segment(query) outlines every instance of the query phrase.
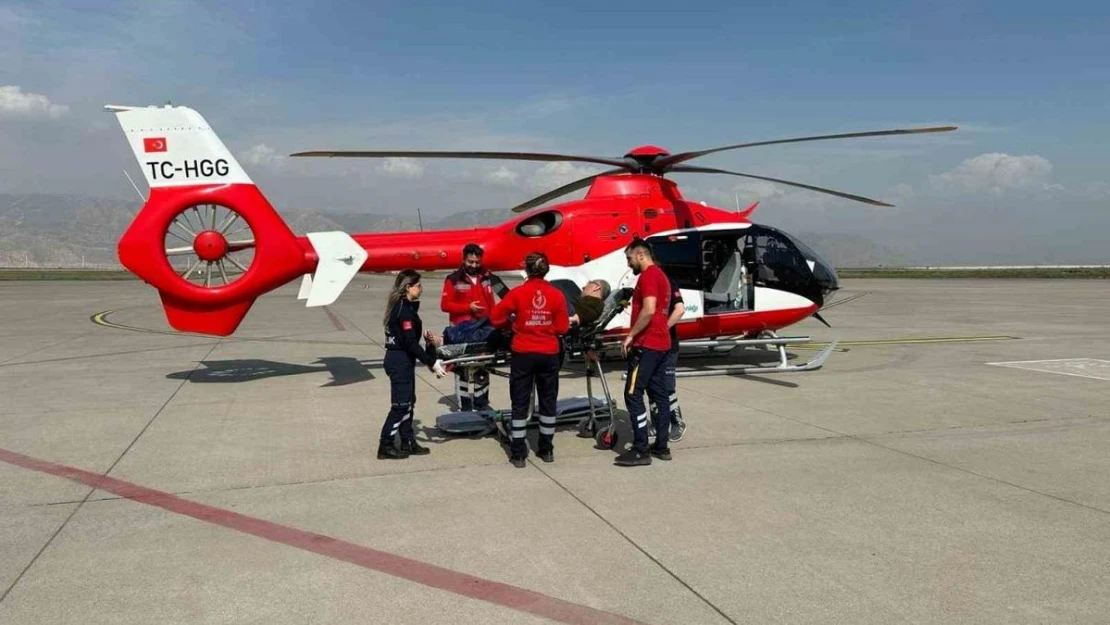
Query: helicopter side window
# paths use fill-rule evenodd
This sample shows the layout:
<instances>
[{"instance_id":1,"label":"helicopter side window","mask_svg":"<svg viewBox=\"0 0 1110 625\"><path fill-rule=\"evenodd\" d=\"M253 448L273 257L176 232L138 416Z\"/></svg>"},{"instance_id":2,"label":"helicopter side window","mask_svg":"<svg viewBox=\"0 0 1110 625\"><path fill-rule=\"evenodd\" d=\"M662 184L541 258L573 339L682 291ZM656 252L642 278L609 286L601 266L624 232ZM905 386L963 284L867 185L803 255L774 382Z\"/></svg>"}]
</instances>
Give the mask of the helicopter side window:
<instances>
[{"instance_id":1,"label":"helicopter side window","mask_svg":"<svg viewBox=\"0 0 1110 625\"><path fill-rule=\"evenodd\" d=\"M673 235L662 237L652 237L648 239L654 253L656 260L667 275L678 288L690 290L702 290L702 280L700 256L700 238L695 232L688 235Z\"/></svg>"},{"instance_id":2,"label":"helicopter side window","mask_svg":"<svg viewBox=\"0 0 1110 625\"><path fill-rule=\"evenodd\" d=\"M521 222L516 228L516 232L522 236L532 238L544 236L554 231L560 227L563 221L562 215L557 211L549 211L532 216Z\"/></svg>"}]
</instances>

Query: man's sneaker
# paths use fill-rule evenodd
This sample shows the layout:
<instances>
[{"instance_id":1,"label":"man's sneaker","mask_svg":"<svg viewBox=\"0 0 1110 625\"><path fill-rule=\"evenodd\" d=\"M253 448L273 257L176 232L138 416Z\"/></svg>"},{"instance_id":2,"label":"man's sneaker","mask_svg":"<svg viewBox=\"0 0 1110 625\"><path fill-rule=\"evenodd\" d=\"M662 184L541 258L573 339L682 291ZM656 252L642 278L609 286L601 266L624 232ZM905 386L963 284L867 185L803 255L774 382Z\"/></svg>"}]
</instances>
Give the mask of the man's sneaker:
<instances>
[{"instance_id":1,"label":"man's sneaker","mask_svg":"<svg viewBox=\"0 0 1110 625\"><path fill-rule=\"evenodd\" d=\"M514 467L519 468L525 468L526 464L526 459L522 457L512 457L510 460Z\"/></svg>"},{"instance_id":2,"label":"man's sneaker","mask_svg":"<svg viewBox=\"0 0 1110 625\"><path fill-rule=\"evenodd\" d=\"M661 460L666 461L670 461L672 458L671 453L669 449L659 450L652 448L648 451L650 451L650 455Z\"/></svg>"},{"instance_id":3,"label":"man's sneaker","mask_svg":"<svg viewBox=\"0 0 1110 625\"><path fill-rule=\"evenodd\" d=\"M648 453L643 453L633 448L619 455L614 461L616 465L623 466L633 466L650 465L652 461L651 457Z\"/></svg>"},{"instance_id":4,"label":"man's sneaker","mask_svg":"<svg viewBox=\"0 0 1110 625\"><path fill-rule=\"evenodd\" d=\"M545 452L540 452L536 454L542 460L547 463L554 463L553 451L547 451Z\"/></svg>"}]
</instances>

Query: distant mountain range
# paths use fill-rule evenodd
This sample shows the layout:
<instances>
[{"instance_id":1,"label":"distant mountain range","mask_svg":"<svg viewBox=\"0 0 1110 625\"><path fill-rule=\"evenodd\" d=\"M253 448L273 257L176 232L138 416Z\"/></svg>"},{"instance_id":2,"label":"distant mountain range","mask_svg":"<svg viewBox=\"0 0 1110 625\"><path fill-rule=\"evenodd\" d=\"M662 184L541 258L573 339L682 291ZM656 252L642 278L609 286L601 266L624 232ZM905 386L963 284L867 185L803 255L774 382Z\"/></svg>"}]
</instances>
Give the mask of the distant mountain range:
<instances>
[{"instance_id":1,"label":"distant mountain range","mask_svg":"<svg viewBox=\"0 0 1110 625\"><path fill-rule=\"evenodd\" d=\"M118 266L116 243L139 209L140 202L75 195L47 194L28 195L0 194L0 267L51 267ZM297 234L315 231L378 232L450 229L498 224L513 215L507 209L498 208L457 213L441 219L419 221L408 216L366 213L342 213L325 210L281 210L281 216ZM793 233L837 267L907 266L909 262L903 255L863 237L852 235Z\"/></svg>"}]
</instances>

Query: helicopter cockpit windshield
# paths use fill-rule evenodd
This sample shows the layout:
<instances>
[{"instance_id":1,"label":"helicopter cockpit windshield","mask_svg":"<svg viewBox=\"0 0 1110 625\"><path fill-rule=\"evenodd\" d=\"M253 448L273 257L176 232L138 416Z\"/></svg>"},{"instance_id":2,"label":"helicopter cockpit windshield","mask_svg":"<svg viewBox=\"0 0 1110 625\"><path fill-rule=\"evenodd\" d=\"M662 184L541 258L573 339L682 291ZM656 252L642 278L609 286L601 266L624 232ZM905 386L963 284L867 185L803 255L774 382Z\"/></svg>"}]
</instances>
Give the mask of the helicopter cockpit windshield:
<instances>
[{"instance_id":1,"label":"helicopter cockpit windshield","mask_svg":"<svg viewBox=\"0 0 1110 625\"><path fill-rule=\"evenodd\" d=\"M839 288L837 275L832 266L813 250L787 233L771 227L753 224L749 229L746 244L749 248L749 255L753 258L755 267L754 284L802 295L822 307L828 293Z\"/></svg>"}]
</instances>

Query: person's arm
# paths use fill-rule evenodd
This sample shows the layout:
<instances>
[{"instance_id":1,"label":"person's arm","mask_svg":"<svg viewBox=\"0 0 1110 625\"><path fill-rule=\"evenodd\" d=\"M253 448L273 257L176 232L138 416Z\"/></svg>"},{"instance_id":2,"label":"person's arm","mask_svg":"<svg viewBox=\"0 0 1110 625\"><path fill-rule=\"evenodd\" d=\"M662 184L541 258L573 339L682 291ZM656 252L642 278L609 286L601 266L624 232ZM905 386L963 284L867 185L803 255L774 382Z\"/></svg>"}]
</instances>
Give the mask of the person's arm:
<instances>
[{"instance_id":1,"label":"person's arm","mask_svg":"<svg viewBox=\"0 0 1110 625\"><path fill-rule=\"evenodd\" d=\"M570 324L568 311L566 306L560 306L556 305L553 306L554 320L554 329L557 335L561 336L565 335L569 332Z\"/></svg>"},{"instance_id":2,"label":"person's arm","mask_svg":"<svg viewBox=\"0 0 1110 625\"><path fill-rule=\"evenodd\" d=\"M471 312L471 308L469 302L458 302L453 298L454 292L453 284L450 279L445 279L443 289L441 296L441 311L452 315L467 314Z\"/></svg>"},{"instance_id":3,"label":"person's arm","mask_svg":"<svg viewBox=\"0 0 1110 625\"><path fill-rule=\"evenodd\" d=\"M668 328L673 327L685 313L684 299L682 299L681 292L677 289L672 290L672 299L675 303L674 309L668 319Z\"/></svg>"},{"instance_id":4,"label":"person's arm","mask_svg":"<svg viewBox=\"0 0 1110 625\"><path fill-rule=\"evenodd\" d=\"M490 275L491 287L495 295L499 298L503 300L510 290L500 277L491 273Z\"/></svg>"},{"instance_id":5,"label":"person's arm","mask_svg":"<svg viewBox=\"0 0 1110 625\"><path fill-rule=\"evenodd\" d=\"M406 351L431 369L435 361L434 352L431 352L420 344L420 337L416 330L413 312L401 303L399 315L399 321L400 331L397 337Z\"/></svg>"},{"instance_id":6,"label":"person's arm","mask_svg":"<svg viewBox=\"0 0 1110 625\"><path fill-rule=\"evenodd\" d=\"M677 324L677 323L685 313L685 309L684 304L680 302L676 306L674 310L668 320L668 328L670 328Z\"/></svg>"},{"instance_id":7,"label":"person's arm","mask_svg":"<svg viewBox=\"0 0 1110 625\"><path fill-rule=\"evenodd\" d=\"M656 311L657 303L661 295L665 294L669 284L660 284L656 280L649 278L645 281L645 276L641 276L643 299L642 307L638 316L634 321L624 342L625 349L630 346L636 336L647 328Z\"/></svg>"},{"instance_id":8,"label":"person's arm","mask_svg":"<svg viewBox=\"0 0 1110 625\"><path fill-rule=\"evenodd\" d=\"M630 343L635 336L646 329L655 313L656 307L657 297L653 295L644 295L642 307L638 316L630 330L625 343Z\"/></svg>"},{"instance_id":9,"label":"person's arm","mask_svg":"<svg viewBox=\"0 0 1110 625\"><path fill-rule=\"evenodd\" d=\"M503 328L509 324L510 316L516 311L515 300L511 292L496 305L490 315L490 323L498 328Z\"/></svg>"}]
</instances>

